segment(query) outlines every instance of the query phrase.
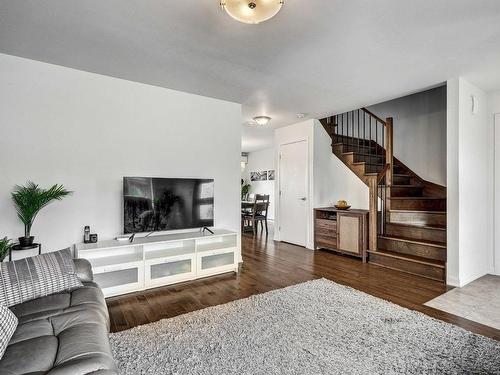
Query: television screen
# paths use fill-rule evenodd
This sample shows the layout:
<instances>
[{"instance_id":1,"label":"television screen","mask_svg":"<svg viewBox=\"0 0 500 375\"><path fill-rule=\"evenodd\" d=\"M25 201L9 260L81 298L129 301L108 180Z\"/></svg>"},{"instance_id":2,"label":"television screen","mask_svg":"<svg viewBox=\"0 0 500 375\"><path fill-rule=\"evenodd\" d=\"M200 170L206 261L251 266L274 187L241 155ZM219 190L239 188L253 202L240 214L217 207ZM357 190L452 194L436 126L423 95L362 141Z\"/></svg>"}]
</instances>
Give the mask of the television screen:
<instances>
[{"instance_id":1,"label":"television screen","mask_svg":"<svg viewBox=\"0 0 500 375\"><path fill-rule=\"evenodd\" d=\"M124 210L124 234L143 232L162 231L205 227L213 226L214 220L214 179L153 178L140 177L123 177Z\"/></svg>"}]
</instances>

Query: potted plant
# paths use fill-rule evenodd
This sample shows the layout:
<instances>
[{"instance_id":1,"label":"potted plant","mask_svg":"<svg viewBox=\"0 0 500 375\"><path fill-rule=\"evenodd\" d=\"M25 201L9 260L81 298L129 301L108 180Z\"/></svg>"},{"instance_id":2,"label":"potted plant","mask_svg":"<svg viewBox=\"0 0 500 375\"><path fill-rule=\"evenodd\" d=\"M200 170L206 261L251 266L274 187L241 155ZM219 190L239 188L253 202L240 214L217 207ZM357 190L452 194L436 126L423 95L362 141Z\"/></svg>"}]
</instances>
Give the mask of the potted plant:
<instances>
[{"instance_id":1,"label":"potted plant","mask_svg":"<svg viewBox=\"0 0 500 375\"><path fill-rule=\"evenodd\" d=\"M25 229L25 236L19 238L19 243L21 247L28 247L34 244L34 238L31 234L31 228L36 217L40 210L55 200L61 200L72 193L72 192L65 189L64 186L56 184L48 189L43 189L31 181L28 181L25 186L21 186L17 185L11 195L13 201L19 218L24 225Z\"/></svg>"},{"instance_id":2,"label":"potted plant","mask_svg":"<svg viewBox=\"0 0 500 375\"><path fill-rule=\"evenodd\" d=\"M245 200L248 195L250 191L251 187L250 183L247 182L249 181L243 181L242 179L241 186L241 199L244 200Z\"/></svg>"},{"instance_id":3,"label":"potted plant","mask_svg":"<svg viewBox=\"0 0 500 375\"><path fill-rule=\"evenodd\" d=\"M4 259L9 253L13 245L12 246L11 240L6 237L2 238L4 239L0 239L0 261L1 263Z\"/></svg>"}]
</instances>

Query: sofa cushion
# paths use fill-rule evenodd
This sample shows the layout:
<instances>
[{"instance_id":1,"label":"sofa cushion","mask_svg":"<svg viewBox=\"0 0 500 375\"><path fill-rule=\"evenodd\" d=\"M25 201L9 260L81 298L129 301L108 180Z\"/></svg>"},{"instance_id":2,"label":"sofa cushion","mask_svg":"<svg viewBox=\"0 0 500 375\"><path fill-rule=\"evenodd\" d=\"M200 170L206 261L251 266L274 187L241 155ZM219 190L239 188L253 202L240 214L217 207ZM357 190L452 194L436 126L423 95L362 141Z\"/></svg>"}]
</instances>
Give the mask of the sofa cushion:
<instances>
[{"instance_id":1,"label":"sofa cushion","mask_svg":"<svg viewBox=\"0 0 500 375\"><path fill-rule=\"evenodd\" d=\"M0 263L0 304L11 306L27 301L57 293L74 289L82 286L81 281L77 277L73 260L69 249L65 249L57 252L48 253L11 262L4 262Z\"/></svg>"},{"instance_id":2,"label":"sofa cushion","mask_svg":"<svg viewBox=\"0 0 500 375\"><path fill-rule=\"evenodd\" d=\"M48 318L72 311L83 311L89 308L93 309L104 317L107 322L109 318L107 308L103 294L101 290L87 282L86 285L73 291L56 294L44 297L17 305L11 307L12 312L18 317L20 323L25 323L44 318Z\"/></svg>"},{"instance_id":3,"label":"sofa cushion","mask_svg":"<svg viewBox=\"0 0 500 375\"><path fill-rule=\"evenodd\" d=\"M16 316L5 306L0 305L0 359L1 359L8 345L11 338L15 331L18 324L18 320Z\"/></svg>"},{"instance_id":4,"label":"sofa cushion","mask_svg":"<svg viewBox=\"0 0 500 375\"><path fill-rule=\"evenodd\" d=\"M85 282L86 286L67 292L44 297L18 305L12 307L12 311L18 316L20 322L6 350L4 359L0 360L0 375L42 374L59 375L116 374L116 368L112 357L108 339L109 323L108 313L103 295L100 289ZM15 357L20 358L27 358L29 363L17 363ZM22 351L30 351L28 355ZM44 347L37 349L40 345Z\"/></svg>"},{"instance_id":5,"label":"sofa cushion","mask_svg":"<svg viewBox=\"0 0 500 375\"><path fill-rule=\"evenodd\" d=\"M52 368L58 352L58 337L51 335L45 335L14 343L9 345L0 363L0 375L11 374L21 375L39 372L46 373Z\"/></svg>"}]
</instances>

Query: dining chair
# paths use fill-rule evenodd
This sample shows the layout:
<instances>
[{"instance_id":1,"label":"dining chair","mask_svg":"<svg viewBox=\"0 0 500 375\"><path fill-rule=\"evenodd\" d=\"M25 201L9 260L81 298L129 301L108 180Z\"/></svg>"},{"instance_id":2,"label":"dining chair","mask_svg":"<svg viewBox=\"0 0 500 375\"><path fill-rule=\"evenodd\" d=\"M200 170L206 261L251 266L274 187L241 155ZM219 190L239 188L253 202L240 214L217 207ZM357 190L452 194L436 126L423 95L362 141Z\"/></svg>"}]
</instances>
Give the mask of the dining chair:
<instances>
[{"instance_id":1,"label":"dining chair","mask_svg":"<svg viewBox=\"0 0 500 375\"><path fill-rule=\"evenodd\" d=\"M261 229L263 232L265 224L266 235L268 232L268 226L267 219L269 204L269 200L270 196L266 195L256 194L255 197L254 204L251 210L245 214L242 215L242 227L243 229L246 223L251 223L253 232L255 235L257 232L259 222L261 225Z\"/></svg>"}]
</instances>

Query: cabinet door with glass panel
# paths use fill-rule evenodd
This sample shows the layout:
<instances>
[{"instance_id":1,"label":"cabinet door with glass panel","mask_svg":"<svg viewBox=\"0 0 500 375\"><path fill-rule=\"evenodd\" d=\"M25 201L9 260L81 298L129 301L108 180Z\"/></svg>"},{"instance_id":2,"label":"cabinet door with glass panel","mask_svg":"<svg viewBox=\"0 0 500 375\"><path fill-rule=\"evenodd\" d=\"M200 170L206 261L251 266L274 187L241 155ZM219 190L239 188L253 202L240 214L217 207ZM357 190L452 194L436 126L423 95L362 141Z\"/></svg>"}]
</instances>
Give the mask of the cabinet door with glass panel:
<instances>
[{"instance_id":1,"label":"cabinet door with glass panel","mask_svg":"<svg viewBox=\"0 0 500 375\"><path fill-rule=\"evenodd\" d=\"M152 287L170 284L172 283L190 280L196 278L195 253L195 244L194 240L177 241L154 244L144 245L145 263L145 286Z\"/></svg>"},{"instance_id":2,"label":"cabinet door with glass panel","mask_svg":"<svg viewBox=\"0 0 500 375\"><path fill-rule=\"evenodd\" d=\"M138 262L103 266L94 269L94 280L102 289L105 297L109 297L144 289L144 274L143 261Z\"/></svg>"},{"instance_id":3,"label":"cabinet door with glass panel","mask_svg":"<svg viewBox=\"0 0 500 375\"><path fill-rule=\"evenodd\" d=\"M231 235L218 237L198 239L196 249L197 255L197 276L207 276L220 273L235 271L237 267L236 259L237 243L238 237L234 234Z\"/></svg>"},{"instance_id":4,"label":"cabinet door with glass panel","mask_svg":"<svg viewBox=\"0 0 500 375\"><path fill-rule=\"evenodd\" d=\"M103 290L104 295L107 297L143 289L144 285L144 268L142 246L130 246L102 249L99 248L79 251L78 256L88 259L92 266L94 275L94 280Z\"/></svg>"},{"instance_id":5,"label":"cabinet door with glass panel","mask_svg":"<svg viewBox=\"0 0 500 375\"><path fill-rule=\"evenodd\" d=\"M197 276L206 276L226 272L235 271L235 253L234 249L228 248L229 249L224 249L202 252L197 254Z\"/></svg>"},{"instance_id":6,"label":"cabinet door with glass panel","mask_svg":"<svg viewBox=\"0 0 500 375\"><path fill-rule=\"evenodd\" d=\"M196 278L196 268L195 264L196 260L195 254L187 254L171 257L150 259L145 261L145 283L147 287L160 286L183 281L191 280Z\"/></svg>"}]
</instances>

